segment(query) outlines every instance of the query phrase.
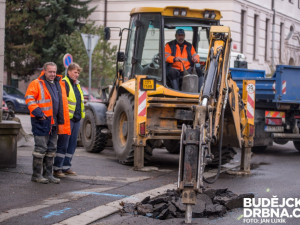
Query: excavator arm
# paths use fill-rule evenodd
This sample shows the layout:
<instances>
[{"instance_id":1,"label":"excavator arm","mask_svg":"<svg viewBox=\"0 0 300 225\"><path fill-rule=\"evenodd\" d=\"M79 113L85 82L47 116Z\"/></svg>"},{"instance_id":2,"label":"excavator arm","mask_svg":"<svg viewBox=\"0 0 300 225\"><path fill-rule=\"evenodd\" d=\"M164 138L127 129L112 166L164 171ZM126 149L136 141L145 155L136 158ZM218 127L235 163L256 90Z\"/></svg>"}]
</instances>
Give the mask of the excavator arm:
<instances>
[{"instance_id":1,"label":"excavator arm","mask_svg":"<svg viewBox=\"0 0 300 225\"><path fill-rule=\"evenodd\" d=\"M178 187L182 192L182 202L187 205L185 223L191 223L192 215L192 205L196 203L196 194L201 193L204 181L211 183L215 181L218 177L220 170L223 142L224 117L228 121L232 121L232 124L226 124L226 126L231 127L232 131L229 133L238 145L237 147L241 147L242 143L245 143L243 139L247 134L241 132L241 121L247 122L246 113L240 113L238 89L234 81L230 78L229 67L229 59L231 47L231 35L230 28L225 26L212 26L210 29L210 41L209 50L205 72L205 80L200 92L198 104L193 106L195 114L193 126L189 126L183 125L180 144L180 157L178 179ZM213 146L219 148L219 172L213 180L206 180L203 176L205 166L213 160L214 156L211 150Z\"/></svg>"}]
</instances>

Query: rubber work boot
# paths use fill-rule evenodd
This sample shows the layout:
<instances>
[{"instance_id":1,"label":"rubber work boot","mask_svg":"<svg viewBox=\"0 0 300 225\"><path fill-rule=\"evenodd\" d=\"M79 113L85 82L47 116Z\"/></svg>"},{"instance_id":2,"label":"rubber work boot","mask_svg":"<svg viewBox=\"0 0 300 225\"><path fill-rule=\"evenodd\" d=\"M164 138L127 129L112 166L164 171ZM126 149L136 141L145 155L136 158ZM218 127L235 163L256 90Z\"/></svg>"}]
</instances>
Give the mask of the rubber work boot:
<instances>
[{"instance_id":1,"label":"rubber work boot","mask_svg":"<svg viewBox=\"0 0 300 225\"><path fill-rule=\"evenodd\" d=\"M60 179L54 177L53 174L53 157L51 157L45 156L44 159L44 177L48 179L50 183L60 184L58 183L60 183Z\"/></svg>"},{"instance_id":2,"label":"rubber work boot","mask_svg":"<svg viewBox=\"0 0 300 225\"><path fill-rule=\"evenodd\" d=\"M33 172L32 176L31 181L39 183L47 184L50 181L42 176L43 162L43 158L41 158L33 157Z\"/></svg>"}]
</instances>

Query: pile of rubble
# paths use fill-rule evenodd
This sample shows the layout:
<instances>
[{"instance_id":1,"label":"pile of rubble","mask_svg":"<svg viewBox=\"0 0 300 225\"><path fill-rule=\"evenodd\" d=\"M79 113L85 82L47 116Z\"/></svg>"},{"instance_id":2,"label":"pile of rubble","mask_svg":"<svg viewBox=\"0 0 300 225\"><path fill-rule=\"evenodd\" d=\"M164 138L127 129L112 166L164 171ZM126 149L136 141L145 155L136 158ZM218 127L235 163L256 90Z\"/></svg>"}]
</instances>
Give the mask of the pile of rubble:
<instances>
[{"instance_id":1,"label":"pile of rubble","mask_svg":"<svg viewBox=\"0 0 300 225\"><path fill-rule=\"evenodd\" d=\"M140 202L135 204L131 203L122 203L122 207L121 214L125 213L129 213L135 215L141 215L158 219L163 220L173 218L184 218L186 206L181 203L180 192L173 190L166 190L168 191L164 194L156 197L152 199L148 196ZM203 191L203 193L197 195L197 200L196 205L193 206L193 218L212 217L210 216L220 217L224 215L227 211L235 208L239 208L243 207L243 198L252 198L255 196L251 193L238 195L232 192L227 189L208 189Z\"/></svg>"}]
</instances>

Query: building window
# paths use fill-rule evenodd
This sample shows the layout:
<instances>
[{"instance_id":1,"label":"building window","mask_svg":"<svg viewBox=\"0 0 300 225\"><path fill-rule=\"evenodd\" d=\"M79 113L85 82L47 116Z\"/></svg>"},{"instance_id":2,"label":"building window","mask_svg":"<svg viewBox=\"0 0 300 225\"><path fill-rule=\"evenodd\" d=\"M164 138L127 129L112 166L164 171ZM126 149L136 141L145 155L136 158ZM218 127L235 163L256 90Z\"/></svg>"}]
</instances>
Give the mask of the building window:
<instances>
[{"instance_id":1,"label":"building window","mask_svg":"<svg viewBox=\"0 0 300 225\"><path fill-rule=\"evenodd\" d=\"M265 34L265 61L268 61L269 60L269 56L270 42L269 38L270 34L269 36L270 28L269 30L270 23L270 19L268 18L266 19Z\"/></svg>"},{"instance_id":2,"label":"building window","mask_svg":"<svg viewBox=\"0 0 300 225\"><path fill-rule=\"evenodd\" d=\"M257 44L258 40L258 17L259 19L258 15L255 14L254 17L254 29L253 33L254 31L253 36L253 59L257 59L257 50L258 42Z\"/></svg>"},{"instance_id":3,"label":"building window","mask_svg":"<svg viewBox=\"0 0 300 225\"><path fill-rule=\"evenodd\" d=\"M280 23L280 36L279 51L279 59L280 63L283 63L283 57L282 59L283 55L283 51L284 37L284 23Z\"/></svg>"},{"instance_id":4,"label":"building window","mask_svg":"<svg viewBox=\"0 0 300 225\"><path fill-rule=\"evenodd\" d=\"M245 53L244 45L245 37L245 26L246 28L245 22L245 18L246 12L247 11L243 10L241 12L241 43L240 50L241 48L240 52L243 53Z\"/></svg>"}]
</instances>

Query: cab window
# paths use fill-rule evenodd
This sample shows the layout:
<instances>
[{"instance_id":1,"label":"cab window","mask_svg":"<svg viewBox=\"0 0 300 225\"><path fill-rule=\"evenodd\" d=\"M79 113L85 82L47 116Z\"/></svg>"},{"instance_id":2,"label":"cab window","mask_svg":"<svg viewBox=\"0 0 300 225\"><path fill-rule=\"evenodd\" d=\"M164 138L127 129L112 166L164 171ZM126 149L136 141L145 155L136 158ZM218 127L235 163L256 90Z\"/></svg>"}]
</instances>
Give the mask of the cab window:
<instances>
[{"instance_id":1,"label":"cab window","mask_svg":"<svg viewBox=\"0 0 300 225\"><path fill-rule=\"evenodd\" d=\"M154 78L159 81L162 80L162 65L161 42L161 15L157 14L140 14L139 20L137 23L137 29L138 35L137 33L136 47L134 51L133 71L133 75L147 75Z\"/></svg>"}]
</instances>

